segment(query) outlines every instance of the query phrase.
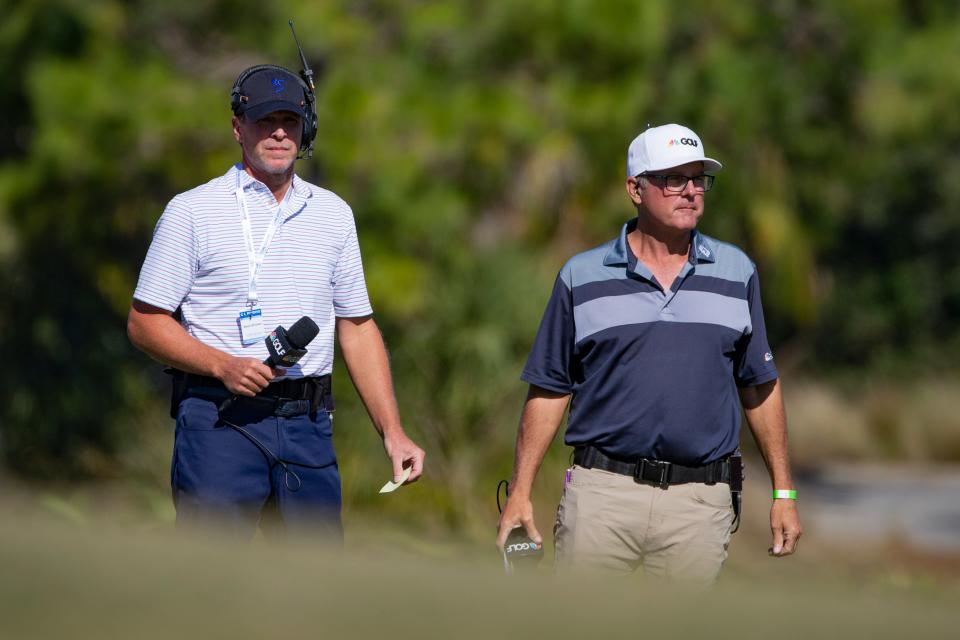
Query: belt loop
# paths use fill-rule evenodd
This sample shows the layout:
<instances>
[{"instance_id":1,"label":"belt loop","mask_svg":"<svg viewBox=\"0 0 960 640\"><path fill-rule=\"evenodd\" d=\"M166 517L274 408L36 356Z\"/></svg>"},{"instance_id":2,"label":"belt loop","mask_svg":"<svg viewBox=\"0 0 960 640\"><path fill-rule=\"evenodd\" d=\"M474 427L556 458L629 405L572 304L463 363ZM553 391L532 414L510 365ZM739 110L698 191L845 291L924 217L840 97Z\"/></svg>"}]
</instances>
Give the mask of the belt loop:
<instances>
[{"instance_id":1,"label":"belt loop","mask_svg":"<svg viewBox=\"0 0 960 640\"><path fill-rule=\"evenodd\" d=\"M592 445L586 445L575 449L575 455L574 459L576 464L585 468L591 468L595 467L597 450Z\"/></svg>"},{"instance_id":2,"label":"belt loop","mask_svg":"<svg viewBox=\"0 0 960 640\"><path fill-rule=\"evenodd\" d=\"M659 484L660 488L665 490L669 487L670 473L672 463L665 461L661 461L660 464L661 465L660 482Z\"/></svg>"},{"instance_id":3,"label":"belt loop","mask_svg":"<svg viewBox=\"0 0 960 640\"><path fill-rule=\"evenodd\" d=\"M592 447L588 446L584 446L580 451L580 461L577 463L586 468L592 468L593 464L592 455Z\"/></svg>"},{"instance_id":4,"label":"belt loop","mask_svg":"<svg viewBox=\"0 0 960 640\"><path fill-rule=\"evenodd\" d=\"M711 486L716 484L721 474L719 472L724 464L723 461L717 461L710 464L707 470L707 476L704 483Z\"/></svg>"}]
</instances>

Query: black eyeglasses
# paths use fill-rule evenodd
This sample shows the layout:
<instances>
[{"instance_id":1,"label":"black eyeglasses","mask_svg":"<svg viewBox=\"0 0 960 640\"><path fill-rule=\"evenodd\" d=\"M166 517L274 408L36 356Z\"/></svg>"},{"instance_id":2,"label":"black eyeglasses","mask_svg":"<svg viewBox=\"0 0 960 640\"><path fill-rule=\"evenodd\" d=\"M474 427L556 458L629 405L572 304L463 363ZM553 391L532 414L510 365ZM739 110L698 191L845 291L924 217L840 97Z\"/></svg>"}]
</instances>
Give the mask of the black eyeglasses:
<instances>
[{"instance_id":1,"label":"black eyeglasses","mask_svg":"<svg viewBox=\"0 0 960 640\"><path fill-rule=\"evenodd\" d=\"M667 191L677 193L682 193L686 188L688 182L692 180L695 191L704 192L708 191L712 188L715 178L713 175L703 174L689 177L681 174L642 174L638 177L654 178L663 183L663 188Z\"/></svg>"}]
</instances>

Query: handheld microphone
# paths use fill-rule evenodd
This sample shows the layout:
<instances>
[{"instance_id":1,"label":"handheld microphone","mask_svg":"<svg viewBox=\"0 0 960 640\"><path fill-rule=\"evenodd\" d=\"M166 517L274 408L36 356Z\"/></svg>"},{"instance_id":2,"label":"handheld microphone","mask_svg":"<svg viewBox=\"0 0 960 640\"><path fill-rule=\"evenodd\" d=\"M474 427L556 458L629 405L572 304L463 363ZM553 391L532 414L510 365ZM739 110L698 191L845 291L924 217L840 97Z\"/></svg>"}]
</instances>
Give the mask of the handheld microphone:
<instances>
[{"instance_id":1,"label":"handheld microphone","mask_svg":"<svg viewBox=\"0 0 960 640\"><path fill-rule=\"evenodd\" d=\"M291 326L289 331L278 325L264 340L269 354L262 363L272 368L293 366L307 353L306 346L319 334L319 328L313 320L307 316L303 316ZM221 415L236 403L239 399L240 395L231 395L220 404L219 411Z\"/></svg>"},{"instance_id":2,"label":"handheld microphone","mask_svg":"<svg viewBox=\"0 0 960 640\"><path fill-rule=\"evenodd\" d=\"M307 352L306 347L319 333L319 328L313 320L307 316L303 316L290 327L289 331L278 325L264 340L269 354L267 358L263 361L265 365L272 367L287 367L295 365Z\"/></svg>"},{"instance_id":3,"label":"handheld microphone","mask_svg":"<svg viewBox=\"0 0 960 640\"><path fill-rule=\"evenodd\" d=\"M524 527L518 526L511 530L507 537L502 551L502 555L505 572L509 575L513 573L516 568L535 568L542 558L544 553L542 542L537 542L528 536ZM498 511L502 514L502 508L500 500L501 486L505 489L504 494L509 498L509 481L502 480L497 484L496 497Z\"/></svg>"},{"instance_id":4,"label":"handheld microphone","mask_svg":"<svg viewBox=\"0 0 960 640\"><path fill-rule=\"evenodd\" d=\"M538 543L529 537L523 527L512 529L507 538L502 552L505 572L509 574L513 573L518 567L527 569L534 568L541 560L544 554L542 542Z\"/></svg>"}]
</instances>

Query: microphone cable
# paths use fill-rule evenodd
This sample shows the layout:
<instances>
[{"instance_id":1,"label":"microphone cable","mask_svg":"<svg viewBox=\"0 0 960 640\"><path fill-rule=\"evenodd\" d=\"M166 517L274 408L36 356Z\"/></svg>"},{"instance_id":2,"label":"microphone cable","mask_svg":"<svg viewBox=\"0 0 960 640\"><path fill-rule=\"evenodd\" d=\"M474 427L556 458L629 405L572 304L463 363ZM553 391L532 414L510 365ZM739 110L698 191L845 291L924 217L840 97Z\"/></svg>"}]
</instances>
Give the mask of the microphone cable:
<instances>
[{"instance_id":1,"label":"microphone cable","mask_svg":"<svg viewBox=\"0 0 960 640\"><path fill-rule=\"evenodd\" d=\"M290 466L316 470L326 468L336 464L336 459L330 462L322 465L312 465L304 463L287 460L278 456L255 436L245 428L227 420L222 415L218 418L221 422L238 432L246 438L260 450L268 459L273 461L271 466L278 465L282 467L284 471L284 484L287 489L292 492L298 491L302 486L302 481L300 477ZM290 478L295 479L295 485L291 485Z\"/></svg>"},{"instance_id":2,"label":"microphone cable","mask_svg":"<svg viewBox=\"0 0 960 640\"><path fill-rule=\"evenodd\" d=\"M509 481L503 479L498 482L496 490L496 501L499 514L502 513L502 507L500 498L501 492L501 487L505 487L504 493L506 497L509 497Z\"/></svg>"}]
</instances>

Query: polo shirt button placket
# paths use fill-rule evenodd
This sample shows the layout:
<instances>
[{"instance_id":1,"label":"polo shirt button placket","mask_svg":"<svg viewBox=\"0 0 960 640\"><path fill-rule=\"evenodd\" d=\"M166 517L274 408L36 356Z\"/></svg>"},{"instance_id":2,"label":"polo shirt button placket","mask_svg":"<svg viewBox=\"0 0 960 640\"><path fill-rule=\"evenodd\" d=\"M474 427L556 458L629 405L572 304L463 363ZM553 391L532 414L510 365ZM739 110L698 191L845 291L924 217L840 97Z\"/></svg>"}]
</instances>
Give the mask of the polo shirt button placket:
<instances>
[{"instance_id":1,"label":"polo shirt button placket","mask_svg":"<svg viewBox=\"0 0 960 640\"><path fill-rule=\"evenodd\" d=\"M663 302L660 309L661 316L673 316L674 313L669 305L678 293L671 288L663 291Z\"/></svg>"}]
</instances>

